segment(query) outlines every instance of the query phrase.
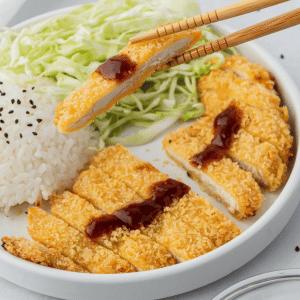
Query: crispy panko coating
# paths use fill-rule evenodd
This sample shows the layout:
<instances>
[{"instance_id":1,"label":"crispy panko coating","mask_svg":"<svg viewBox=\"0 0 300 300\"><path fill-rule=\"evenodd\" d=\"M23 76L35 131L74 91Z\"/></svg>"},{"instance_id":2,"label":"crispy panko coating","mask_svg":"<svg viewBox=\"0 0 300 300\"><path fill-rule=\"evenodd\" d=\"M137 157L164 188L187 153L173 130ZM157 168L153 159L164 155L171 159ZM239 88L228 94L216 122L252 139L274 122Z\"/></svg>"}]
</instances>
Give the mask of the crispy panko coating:
<instances>
[{"instance_id":1,"label":"crispy panko coating","mask_svg":"<svg viewBox=\"0 0 300 300\"><path fill-rule=\"evenodd\" d=\"M22 237L18 238L13 236L11 237L2 237L2 247L7 251L16 256L33 263L49 267L67 271L85 273L89 273L88 271L73 261L69 258L65 256L59 251L53 248L49 248L45 246L39 242L35 241L31 241Z\"/></svg>"},{"instance_id":2,"label":"crispy panko coating","mask_svg":"<svg viewBox=\"0 0 300 300\"><path fill-rule=\"evenodd\" d=\"M224 107L225 109L232 104L239 108L243 113L241 125L241 128L250 134L254 137L258 138L262 142L267 142L275 146L278 151L280 156L285 164L287 164L290 156L292 155L291 150L293 142L293 138L290 132L290 126L279 117L278 115L271 111L254 106L249 105L244 103L237 100L233 100ZM214 91L206 91L204 98L208 98L204 101L206 102L211 101L217 103L220 96ZM215 114L207 113L211 118L215 118L217 116ZM194 133L190 132L188 133L191 135ZM200 124L201 123L201 119L199 119ZM194 126L197 127L196 123ZM193 128L192 126L189 128Z\"/></svg>"},{"instance_id":3,"label":"crispy panko coating","mask_svg":"<svg viewBox=\"0 0 300 300\"><path fill-rule=\"evenodd\" d=\"M107 213L112 213L117 210L122 208L134 201L136 203L144 201L140 196L135 193L120 182L101 170L91 166L89 170L83 171L78 178L73 186L73 191L78 195L86 199L92 203L97 208L102 210Z\"/></svg>"},{"instance_id":4,"label":"crispy panko coating","mask_svg":"<svg viewBox=\"0 0 300 300\"><path fill-rule=\"evenodd\" d=\"M148 76L155 72L156 67L167 62L177 55L183 52L197 43L201 37L201 31L196 29L186 31L148 41L135 44L129 44L120 51L118 55L126 55L132 62L136 64L136 70L129 78L122 82L112 79L107 79L97 72L93 72L89 77L86 83L72 92L65 100L57 105L54 123L62 132L70 132L78 130L91 123L97 115L109 109L125 96L131 94L139 88Z\"/></svg>"},{"instance_id":5,"label":"crispy panko coating","mask_svg":"<svg viewBox=\"0 0 300 300\"><path fill-rule=\"evenodd\" d=\"M151 194L150 186L158 182L167 180L170 177L167 175L162 173L154 167L148 162L144 162L144 161L132 155L126 148L119 144L119 145L106 148L93 157L92 162L93 166L100 169L104 172L108 174L112 177L123 183L130 188L135 192L145 199L149 198Z\"/></svg>"},{"instance_id":6,"label":"crispy panko coating","mask_svg":"<svg viewBox=\"0 0 300 300\"><path fill-rule=\"evenodd\" d=\"M42 243L49 247L52 247L60 251L65 255L88 270L92 273L100 273L107 274L135 272L136 270L130 263L111 251L99 245L94 243L82 233L71 227L64 221L56 217L49 214L43 210L37 207L28 209L28 232L33 239Z\"/></svg>"},{"instance_id":7,"label":"crispy panko coating","mask_svg":"<svg viewBox=\"0 0 300 300\"><path fill-rule=\"evenodd\" d=\"M286 123L288 120L288 112L285 106L281 107L280 104L281 100L275 91L267 89L263 86L252 81L241 77L231 70L224 68L218 68L220 69L213 70L207 75L202 77L198 80L197 87L200 93L201 102L203 103L208 114L216 115L225 109L233 98L247 104L255 106L269 110L281 117ZM211 99L206 96L206 92L215 91L219 97Z\"/></svg>"},{"instance_id":8,"label":"crispy panko coating","mask_svg":"<svg viewBox=\"0 0 300 300\"><path fill-rule=\"evenodd\" d=\"M262 85L269 90L273 90L275 85L275 80L274 78L267 69L257 63L250 63L247 58L239 55L233 55L235 56L230 56L226 58L222 68L229 68L237 73L241 77L248 79L254 82Z\"/></svg>"},{"instance_id":9,"label":"crispy panko coating","mask_svg":"<svg viewBox=\"0 0 300 300\"><path fill-rule=\"evenodd\" d=\"M87 186L87 191L90 190L88 179L92 177L89 176L89 172L101 177L103 172L105 172L119 181L119 194L116 188L115 193L116 197L115 201L122 200L122 192L126 195L132 194L131 203L127 202L127 204L134 204L143 201L151 196L150 186L161 181L168 179L168 175L162 174L149 163L146 164L148 168L138 167L145 165L145 162L133 156L127 149L120 145L112 146L103 150L96 155L93 160L93 164L85 174L85 183ZM154 241L163 246L180 262L194 258L204 254L216 248L211 241L205 238L186 223L180 220L176 221L167 211L158 215L154 220L151 225L146 228L141 227L140 232ZM82 177L77 180L82 183L75 182L74 186L74 192L83 195L83 190ZM86 191L83 197L87 197L93 203L92 197ZM102 201L103 210L107 210L105 201ZM146 197L143 198L135 192L137 191ZM93 172L97 165L97 173ZM110 199L108 198L108 207L110 204ZM97 191L100 187L94 186ZM91 194L96 195L96 190ZM136 178L135 181L129 179ZM192 240L195 244L191 245ZM175 199L174 202L179 201Z\"/></svg>"},{"instance_id":10,"label":"crispy panko coating","mask_svg":"<svg viewBox=\"0 0 300 300\"><path fill-rule=\"evenodd\" d=\"M197 136L190 136L186 128L182 127L172 133L170 133L163 139L163 147L167 154L179 164L185 168L194 178L204 185L207 192L221 201L227 206L229 212L238 218L245 218L255 215L260 208L264 198L258 185L250 173L240 169L238 165L230 159L225 157L220 160L210 162L208 166L204 168L190 164L190 158L204 150L207 145L206 140L213 137L212 131L205 127L201 127L199 134L203 134L204 140Z\"/></svg>"},{"instance_id":11,"label":"crispy panko coating","mask_svg":"<svg viewBox=\"0 0 300 300\"><path fill-rule=\"evenodd\" d=\"M285 174L287 167L283 162L275 146L267 142L261 142L259 138L253 136L242 128L241 128L234 137L230 148L226 152L233 160L238 162L243 169L252 173L252 175L256 181L266 188L272 191L276 190L286 179ZM199 138L201 143L208 145L210 144L214 135L213 132L213 124L214 120L209 116L205 116L189 127L186 130L190 136Z\"/></svg>"},{"instance_id":12,"label":"crispy panko coating","mask_svg":"<svg viewBox=\"0 0 300 300\"><path fill-rule=\"evenodd\" d=\"M202 197L191 191L180 200L176 205L174 205L166 209L174 216L178 219L189 220L189 224L194 228L199 229L201 234L205 237L210 239L217 248L228 242L237 236L242 233L242 232L236 224L224 214L222 213L211 204L210 204L208 199Z\"/></svg>"},{"instance_id":13,"label":"crispy panko coating","mask_svg":"<svg viewBox=\"0 0 300 300\"><path fill-rule=\"evenodd\" d=\"M219 246L230 240L241 233L240 229L224 215L215 208L215 216L209 220L209 217L199 222L196 219L190 220L195 217L195 212L198 211L198 214L206 215L205 210L206 208L210 213L213 208L206 199L201 201L203 206L199 207L199 196L190 192L189 194L173 202L172 208L166 208L164 212L169 212L174 217L179 220L181 220L201 233L202 237L209 239L215 246ZM124 163L128 168L131 164L137 167L139 163L144 166L145 162L133 156L127 149L120 145L117 145L103 150L103 157L100 152L93 160L93 165L104 170L117 179L127 184L128 180L124 176L122 172L116 172L116 168L120 168L121 171ZM152 180L149 180L149 176L145 177L146 179L141 184L142 188L149 191L152 184L159 181L162 173L155 168L156 172L152 174ZM140 186L135 185L131 185L130 188L141 195L146 200L151 194L149 193L140 194L141 189ZM144 178L144 169L142 168L131 168L134 172L136 178ZM107 167L107 160L103 159L108 156L110 156L112 161L109 162L109 167ZM108 153L112 152L115 155L110 155ZM122 155L122 160L118 158ZM204 205L204 201L207 201L206 205ZM181 212L179 207L183 208Z\"/></svg>"},{"instance_id":14,"label":"crispy panko coating","mask_svg":"<svg viewBox=\"0 0 300 300\"><path fill-rule=\"evenodd\" d=\"M110 234L97 239L98 243L112 250L131 263L138 269L143 271L147 270L151 270L168 266L176 263L176 261L172 255L166 250L166 248L153 241L148 237L140 233L140 230L130 231L125 228L119 228ZM52 204L51 211L53 215L62 219L75 228L84 233L86 227L92 219L99 217L105 213L97 209L90 203L86 200L67 191L60 195L56 195L52 197ZM117 198L121 200L122 196L121 190Z\"/></svg>"}]
</instances>

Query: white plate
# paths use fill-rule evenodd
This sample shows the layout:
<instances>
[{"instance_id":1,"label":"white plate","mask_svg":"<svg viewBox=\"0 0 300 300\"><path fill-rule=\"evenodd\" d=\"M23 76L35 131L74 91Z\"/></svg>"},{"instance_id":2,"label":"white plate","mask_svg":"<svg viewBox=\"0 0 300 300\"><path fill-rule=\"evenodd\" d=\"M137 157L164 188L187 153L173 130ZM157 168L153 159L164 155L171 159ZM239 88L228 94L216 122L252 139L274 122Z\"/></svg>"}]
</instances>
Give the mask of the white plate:
<instances>
[{"instance_id":1,"label":"white plate","mask_svg":"<svg viewBox=\"0 0 300 300\"><path fill-rule=\"evenodd\" d=\"M290 269L288 270L282 270L261 274L247 279L235 284L224 291L211 300L250 300L254 299L275 300L294 300L299 298L300 292L300 269Z\"/></svg>"},{"instance_id":2,"label":"white plate","mask_svg":"<svg viewBox=\"0 0 300 300\"><path fill-rule=\"evenodd\" d=\"M0 246L0 276L16 284L40 293L65 299L124 299L155 299L174 295L195 289L210 283L226 275L240 267L252 259L268 245L279 233L289 220L299 201L297 194L300 184L300 161L296 154L299 142L300 94L290 77L275 60L270 57L267 53L254 43L249 43L238 47L238 50L252 61L265 66L275 77L284 102L288 106L295 140L294 158L288 182L279 192L266 195L266 199L260 212L254 217L246 221L235 221L245 232L225 245L205 255L187 262L157 270L136 273L111 275L74 273L48 268L30 263L15 257L6 252ZM211 203L227 215L232 218L221 204L203 193L197 184L185 175L187 173L170 161L162 150L161 142L163 135L148 145L130 148L134 155L151 162L155 167L168 174L173 178L180 178L186 183L190 185L194 191L211 199ZM29 237L26 228L26 204L13 209L8 218L0 214L0 227L1 237L13 235ZM40 20L69 11L72 8L65 8L35 17L14 27L14 29L20 29ZM228 34L232 32L230 28L223 26L213 26L224 34Z\"/></svg>"}]
</instances>

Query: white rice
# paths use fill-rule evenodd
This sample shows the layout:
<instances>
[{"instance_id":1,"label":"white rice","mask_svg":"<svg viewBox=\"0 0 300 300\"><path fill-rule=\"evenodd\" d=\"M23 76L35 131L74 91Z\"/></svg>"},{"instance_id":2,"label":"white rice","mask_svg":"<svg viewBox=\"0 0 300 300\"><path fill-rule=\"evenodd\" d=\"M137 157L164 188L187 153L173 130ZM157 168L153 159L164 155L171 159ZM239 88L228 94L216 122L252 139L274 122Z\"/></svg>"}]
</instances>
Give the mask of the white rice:
<instances>
[{"instance_id":1,"label":"white rice","mask_svg":"<svg viewBox=\"0 0 300 300\"><path fill-rule=\"evenodd\" d=\"M97 146L91 128L86 128L74 133L68 134L60 133L53 123L57 101L51 96L34 93L31 87L39 88L31 84L16 85L0 79L0 149L0 208L4 208L5 213L13 206L25 202L34 203L43 199L48 200L52 194L71 187L79 173L83 169L95 152L86 148Z\"/></svg>"}]
</instances>

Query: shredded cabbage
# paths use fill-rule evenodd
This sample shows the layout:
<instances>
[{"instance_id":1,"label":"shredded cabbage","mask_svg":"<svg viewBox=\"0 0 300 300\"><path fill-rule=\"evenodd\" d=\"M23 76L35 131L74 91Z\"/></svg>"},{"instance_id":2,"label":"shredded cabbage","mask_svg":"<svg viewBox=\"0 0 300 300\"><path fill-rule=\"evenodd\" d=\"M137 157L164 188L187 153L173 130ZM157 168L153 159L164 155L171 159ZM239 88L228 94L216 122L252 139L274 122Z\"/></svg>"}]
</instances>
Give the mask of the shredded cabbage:
<instances>
[{"instance_id":1,"label":"shredded cabbage","mask_svg":"<svg viewBox=\"0 0 300 300\"><path fill-rule=\"evenodd\" d=\"M116 54L128 44L129 38L155 27L159 24L163 24L200 14L200 10L196 1L190 0L176 0L178 5L173 4L175 0L101 0L94 4L84 5L68 13L39 22L21 30L20 32L5 28L2 28L0 46L0 72L17 74L24 73L34 76L49 78L55 82L55 87L49 87L59 100L63 100L70 92L85 82L90 74L102 63L108 58ZM187 64L175 67L155 74L150 78L132 95L128 96L123 99L109 111L96 117L93 124L99 132L99 149L109 144L121 143L126 146L140 145L148 142L173 123L180 119L186 121L203 115L204 109L197 96L196 79L221 65L227 55L233 54L235 50L231 49L207 56ZM215 40L219 37L208 27L204 27L202 39L196 46ZM138 128L132 135L124 137L124 128ZM47 91L40 90L39 92L46 93Z\"/></svg>"}]
</instances>

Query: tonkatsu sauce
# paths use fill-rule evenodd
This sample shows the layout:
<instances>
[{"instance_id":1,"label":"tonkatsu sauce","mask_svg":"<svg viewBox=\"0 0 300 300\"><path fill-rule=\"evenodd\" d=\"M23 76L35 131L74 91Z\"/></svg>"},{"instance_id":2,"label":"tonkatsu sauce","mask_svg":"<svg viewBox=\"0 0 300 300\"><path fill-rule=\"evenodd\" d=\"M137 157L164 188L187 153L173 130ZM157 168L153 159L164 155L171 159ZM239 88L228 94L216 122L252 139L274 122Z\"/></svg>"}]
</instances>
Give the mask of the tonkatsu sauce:
<instances>
[{"instance_id":1,"label":"tonkatsu sauce","mask_svg":"<svg viewBox=\"0 0 300 300\"><path fill-rule=\"evenodd\" d=\"M230 105L230 106L215 117L214 124L214 138L211 143L201 152L193 156L190 160L193 165L200 166L204 168L208 166L210 162L220 160L224 157L224 153L229 149L233 139L234 134L238 132L241 126L242 112L239 108L234 105Z\"/></svg>"},{"instance_id":2,"label":"tonkatsu sauce","mask_svg":"<svg viewBox=\"0 0 300 300\"><path fill-rule=\"evenodd\" d=\"M103 76L105 79L110 80L115 80L119 82L125 81L128 78L136 71L137 64L130 59L127 55L121 54L117 55L110 58L103 64L98 67L95 72L96 72Z\"/></svg>"},{"instance_id":3,"label":"tonkatsu sauce","mask_svg":"<svg viewBox=\"0 0 300 300\"><path fill-rule=\"evenodd\" d=\"M167 179L166 181L162 181L152 185L151 188L151 197L143 202L131 204L115 212L111 215L105 215L98 218L92 219L86 228L86 235L92 239L97 238L105 234L108 234L117 228L123 226L133 230L138 229L143 226L146 227L151 224L151 223L155 217L167 207L171 205L175 199L179 199L189 192L190 187L178 181L171 179Z\"/></svg>"}]
</instances>

